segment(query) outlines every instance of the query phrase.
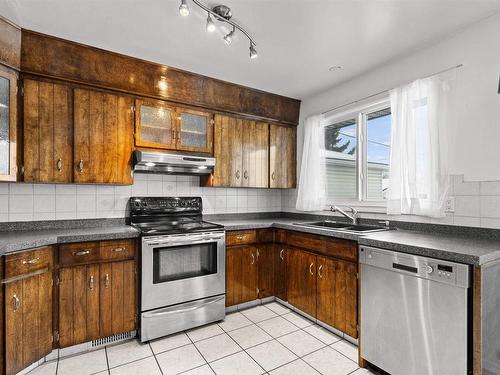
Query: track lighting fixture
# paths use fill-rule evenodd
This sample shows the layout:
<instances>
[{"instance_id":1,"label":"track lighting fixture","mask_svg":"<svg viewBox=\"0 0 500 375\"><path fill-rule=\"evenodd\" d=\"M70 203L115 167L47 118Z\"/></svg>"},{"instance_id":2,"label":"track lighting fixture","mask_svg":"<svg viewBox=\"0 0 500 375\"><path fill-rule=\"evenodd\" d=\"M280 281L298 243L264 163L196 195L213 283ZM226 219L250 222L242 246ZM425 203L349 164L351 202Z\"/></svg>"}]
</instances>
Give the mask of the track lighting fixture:
<instances>
[{"instance_id":1,"label":"track lighting fixture","mask_svg":"<svg viewBox=\"0 0 500 375\"><path fill-rule=\"evenodd\" d=\"M235 28L234 25L232 31L228 33L228 34L224 36L224 40L227 45L230 45L232 42L235 31Z\"/></svg>"},{"instance_id":2,"label":"track lighting fixture","mask_svg":"<svg viewBox=\"0 0 500 375\"><path fill-rule=\"evenodd\" d=\"M187 0L181 0L181 4L179 8L179 11L180 15L185 17L189 15L190 11L188 6L187 4Z\"/></svg>"},{"instance_id":3,"label":"track lighting fixture","mask_svg":"<svg viewBox=\"0 0 500 375\"><path fill-rule=\"evenodd\" d=\"M256 49L256 43L247 32L243 28L233 21L231 20L232 14L230 8L224 5L218 5L212 8L205 5L199 0L192 0L194 4L195 4L202 9L207 12L207 17L206 30L213 33L216 29L216 25L212 16L218 21L226 23L232 26L232 30L223 37L224 42L228 45L232 43L237 29L247 37L250 43L250 58L254 59L258 57ZM183 16L187 16L191 13L187 4L187 0L181 0L181 3L179 7L179 13Z\"/></svg>"}]
</instances>

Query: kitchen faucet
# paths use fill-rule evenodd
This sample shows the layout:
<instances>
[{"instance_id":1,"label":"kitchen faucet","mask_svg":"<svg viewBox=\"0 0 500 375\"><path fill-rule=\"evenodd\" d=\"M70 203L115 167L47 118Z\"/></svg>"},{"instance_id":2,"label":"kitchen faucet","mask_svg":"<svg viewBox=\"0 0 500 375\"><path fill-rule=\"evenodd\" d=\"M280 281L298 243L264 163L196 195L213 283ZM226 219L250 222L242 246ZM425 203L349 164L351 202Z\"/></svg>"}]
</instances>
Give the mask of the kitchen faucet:
<instances>
[{"instance_id":1,"label":"kitchen faucet","mask_svg":"<svg viewBox=\"0 0 500 375\"><path fill-rule=\"evenodd\" d=\"M330 209L331 212L338 212L347 218L351 220L354 225L356 225L358 222L358 212L355 208L348 206L347 206L351 211L351 215L347 213L343 210L337 206L331 206Z\"/></svg>"}]
</instances>

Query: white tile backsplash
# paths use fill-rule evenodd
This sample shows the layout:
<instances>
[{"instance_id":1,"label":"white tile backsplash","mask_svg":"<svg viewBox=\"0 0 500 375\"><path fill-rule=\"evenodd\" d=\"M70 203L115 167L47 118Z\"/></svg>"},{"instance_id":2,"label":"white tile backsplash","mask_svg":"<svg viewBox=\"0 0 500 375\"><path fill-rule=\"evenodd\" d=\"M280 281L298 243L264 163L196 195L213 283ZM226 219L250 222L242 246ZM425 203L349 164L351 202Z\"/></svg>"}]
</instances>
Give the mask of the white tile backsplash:
<instances>
[{"instance_id":1,"label":"white tile backsplash","mask_svg":"<svg viewBox=\"0 0 500 375\"><path fill-rule=\"evenodd\" d=\"M0 221L51 220L125 217L128 213L127 204L130 196L202 196L205 214L226 213L264 212L281 210L281 190L236 188L205 188L199 186L199 177L167 175L141 174L136 174L134 184L130 186L46 184L0 183ZM251 199L251 208L247 203Z\"/></svg>"}]
</instances>

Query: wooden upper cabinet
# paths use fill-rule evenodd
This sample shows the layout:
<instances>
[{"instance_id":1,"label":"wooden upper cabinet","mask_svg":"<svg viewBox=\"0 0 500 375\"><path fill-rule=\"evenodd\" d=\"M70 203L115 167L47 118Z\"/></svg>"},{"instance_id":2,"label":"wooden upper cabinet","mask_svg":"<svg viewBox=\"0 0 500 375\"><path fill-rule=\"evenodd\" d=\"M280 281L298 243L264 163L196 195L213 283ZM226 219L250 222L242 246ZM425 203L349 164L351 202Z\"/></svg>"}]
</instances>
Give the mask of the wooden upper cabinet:
<instances>
[{"instance_id":1,"label":"wooden upper cabinet","mask_svg":"<svg viewBox=\"0 0 500 375\"><path fill-rule=\"evenodd\" d=\"M132 176L133 122L132 108L133 102L131 98L80 88L74 90L74 181L78 183L96 183L129 184L133 182Z\"/></svg>"},{"instance_id":2,"label":"wooden upper cabinet","mask_svg":"<svg viewBox=\"0 0 500 375\"><path fill-rule=\"evenodd\" d=\"M23 100L24 122L24 182L51 182L70 183L73 179L73 140L72 103L72 91L69 86L33 80L25 78Z\"/></svg>"},{"instance_id":3,"label":"wooden upper cabinet","mask_svg":"<svg viewBox=\"0 0 500 375\"><path fill-rule=\"evenodd\" d=\"M159 101L152 101L136 100L136 110L135 121L136 125L135 140L136 146L143 147L163 149L175 149L176 139L176 121L175 108L167 105L166 103Z\"/></svg>"},{"instance_id":4,"label":"wooden upper cabinet","mask_svg":"<svg viewBox=\"0 0 500 375\"><path fill-rule=\"evenodd\" d=\"M270 188L294 188L296 185L296 128L288 127L274 124L270 124L270 129L270 172Z\"/></svg>"},{"instance_id":5,"label":"wooden upper cabinet","mask_svg":"<svg viewBox=\"0 0 500 375\"><path fill-rule=\"evenodd\" d=\"M204 112L181 108L177 108L176 111L177 122L176 141L176 149L193 152L213 153L213 117L210 113Z\"/></svg>"},{"instance_id":6,"label":"wooden upper cabinet","mask_svg":"<svg viewBox=\"0 0 500 375\"><path fill-rule=\"evenodd\" d=\"M0 181L16 181L17 177L17 167L16 163L17 147L17 73L1 66L0 67Z\"/></svg>"},{"instance_id":7,"label":"wooden upper cabinet","mask_svg":"<svg viewBox=\"0 0 500 375\"><path fill-rule=\"evenodd\" d=\"M267 123L253 121L247 120L243 120L243 178L242 187L248 187L265 188L269 186L268 162L269 138L269 127Z\"/></svg>"}]
</instances>

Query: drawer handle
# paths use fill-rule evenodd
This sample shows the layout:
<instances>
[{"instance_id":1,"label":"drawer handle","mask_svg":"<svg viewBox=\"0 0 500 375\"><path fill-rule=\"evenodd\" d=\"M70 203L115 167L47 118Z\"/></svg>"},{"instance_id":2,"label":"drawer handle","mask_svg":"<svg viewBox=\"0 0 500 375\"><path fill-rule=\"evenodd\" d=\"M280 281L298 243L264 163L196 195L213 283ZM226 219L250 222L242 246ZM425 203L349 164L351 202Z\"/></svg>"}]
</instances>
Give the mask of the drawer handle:
<instances>
[{"instance_id":1,"label":"drawer handle","mask_svg":"<svg viewBox=\"0 0 500 375\"><path fill-rule=\"evenodd\" d=\"M309 267L309 272L311 275L315 275L314 274L312 270L313 265L314 267L314 263L311 263Z\"/></svg>"},{"instance_id":2,"label":"drawer handle","mask_svg":"<svg viewBox=\"0 0 500 375\"><path fill-rule=\"evenodd\" d=\"M281 250L279 254L281 260L284 260L284 249L281 249Z\"/></svg>"},{"instance_id":3,"label":"drawer handle","mask_svg":"<svg viewBox=\"0 0 500 375\"><path fill-rule=\"evenodd\" d=\"M13 296L13 300L14 304L13 302L14 311L17 311L19 309L20 305L20 300L15 293Z\"/></svg>"},{"instance_id":4,"label":"drawer handle","mask_svg":"<svg viewBox=\"0 0 500 375\"><path fill-rule=\"evenodd\" d=\"M92 290L94 289L94 276L90 276L89 285L89 289Z\"/></svg>"},{"instance_id":5,"label":"drawer handle","mask_svg":"<svg viewBox=\"0 0 500 375\"><path fill-rule=\"evenodd\" d=\"M245 239L245 236L243 235L239 235L236 237L238 241L239 239L240 241Z\"/></svg>"},{"instance_id":6,"label":"drawer handle","mask_svg":"<svg viewBox=\"0 0 500 375\"><path fill-rule=\"evenodd\" d=\"M123 247L119 247L115 248L111 251L116 252L121 252L125 250L125 248Z\"/></svg>"},{"instance_id":7,"label":"drawer handle","mask_svg":"<svg viewBox=\"0 0 500 375\"><path fill-rule=\"evenodd\" d=\"M56 164L57 169L60 173L62 170L62 160L63 159L59 158Z\"/></svg>"},{"instance_id":8,"label":"drawer handle","mask_svg":"<svg viewBox=\"0 0 500 375\"><path fill-rule=\"evenodd\" d=\"M321 279L323 277L321 273L321 271L323 267L323 265L320 265L318 268L318 275Z\"/></svg>"},{"instance_id":9,"label":"drawer handle","mask_svg":"<svg viewBox=\"0 0 500 375\"><path fill-rule=\"evenodd\" d=\"M27 260L23 260L22 263L24 265L31 265L36 264L41 260L38 258L32 258L34 259Z\"/></svg>"},{"instance_id":10,"label":"drawer handle","mask_svg":"<svg viewBox=\"0 0 500 375\"><path fill-rule=\"evenodd\" d=\"M251 253L251 264L252 266L255 262L255 257L253 253Z\"/></svg>"},{"instance_id":11,"label":"drawer handle","mask_svg":"<svg viewBox=\"0 0 500 375\"><path fill-rule=\"evenodd\" d=\"M105 274L105 283L104 281L105 288L108 288L110 284L110 281L109 274Z\"/></svg>"},{"instance_id":12,"label":"drawer handle","mask_svg":"<svg viewBox=\"0 0 500 375\"><path fill-rule=\"evenodd\" d=\"M83 173L84 167L84 163L82 159L79 162L78 166L80 174L81 173Z\"/></svg>"},{"instance_id":13,"label":"drawer handle","mask_svg":"<svg viewBox=\"0 0 500 375\"><path fill-rule=\"evenodd\" d=\"M83 251L73 252L73 255L76 256L82 256L90 254L90 250L85 250Z\"/></svg>"}]
</instances>

